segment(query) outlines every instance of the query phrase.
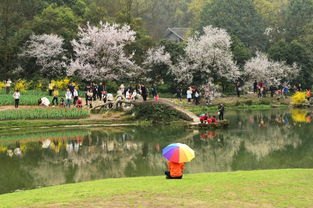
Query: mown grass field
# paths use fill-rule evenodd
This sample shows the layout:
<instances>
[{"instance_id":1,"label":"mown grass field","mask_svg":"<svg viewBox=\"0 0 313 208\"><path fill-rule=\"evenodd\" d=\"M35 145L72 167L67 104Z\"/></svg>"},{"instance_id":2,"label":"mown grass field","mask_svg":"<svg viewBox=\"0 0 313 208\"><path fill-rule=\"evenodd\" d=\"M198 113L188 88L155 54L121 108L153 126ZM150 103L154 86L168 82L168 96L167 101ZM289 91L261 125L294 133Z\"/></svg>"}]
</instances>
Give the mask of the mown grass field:
<instances>
[{"instance_id":1,"label":"mown grass field","mask_svg":"<svg viewBox=\"0 0 313 208\"><path fill-rule=\"evenodd\" d=\"M294 207L305 208L313 207L313 170L303 169L294 169L292 170L277 170L255 171L241 172L219 173L195 174L185 175L183 180L167 180L162 176L150 177L111 179L50 187L27 191L16 192L9 194L0 195L0 207L6 208L17 207L30 207L34 208L59 207L69 207L73 208L82 207L116 207L120 208L133 207L193 207L201 208L214 207Z\"/></svg>"}]
</instances>

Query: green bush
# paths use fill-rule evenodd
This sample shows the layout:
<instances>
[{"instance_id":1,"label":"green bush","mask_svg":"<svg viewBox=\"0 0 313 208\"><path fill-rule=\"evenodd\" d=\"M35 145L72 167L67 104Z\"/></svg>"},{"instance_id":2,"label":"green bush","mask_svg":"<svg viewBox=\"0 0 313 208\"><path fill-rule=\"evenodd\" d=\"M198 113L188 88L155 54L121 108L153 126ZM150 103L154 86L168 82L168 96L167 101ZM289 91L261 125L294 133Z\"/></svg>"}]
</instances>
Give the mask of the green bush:
<instances>
[{"instance_id":1,"label":"green bush","mask_svg":"<svg viewBox=\"0 0 313 208\"><path fill-rule=\"evenodd\" d=\"M35 119L72 119L85 118L89 116L89 111L84 109L80 109L72 108L74 109L58 108L38 108L34 109L19 109L3 111L0 111L0 120L14 120Z\"/></svg>"},{"instance_id":2,"label":"green bush","mask_svg":"<svg viewBox=\"0 0 313 208\"><path fill-rule=\"evenodd\" d=\"M169 106L161 104L155 103L145 103L147 104L140 105L135 107L132 111L135 115L136 120L137 119L148 120L153 122L154 123L168 122L176 120L178 120L183 117L183 115L179 115L181 114L175 110L174 110Z\"/></svg>"}]
</instances>

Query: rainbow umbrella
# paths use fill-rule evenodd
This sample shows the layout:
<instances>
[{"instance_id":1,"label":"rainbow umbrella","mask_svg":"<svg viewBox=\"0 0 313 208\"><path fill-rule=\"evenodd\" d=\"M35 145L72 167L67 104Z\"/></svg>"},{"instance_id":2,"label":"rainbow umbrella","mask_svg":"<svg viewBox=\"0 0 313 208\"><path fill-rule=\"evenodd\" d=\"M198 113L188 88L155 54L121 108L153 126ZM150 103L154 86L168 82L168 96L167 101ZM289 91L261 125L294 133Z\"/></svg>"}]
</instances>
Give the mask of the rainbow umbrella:
<instances>
[{"instance_id":1,"label":"rainbow umbrella","mask_svg":"<svg viewBox=\"0 0 313 208\"><path fill-rule=\"evenodd\" d=\"M167 160L172 162L179 163L188 162L192 160L195 156L194 150L191 149L188 145L180 143L174 143L167 146L162 150L162 154Z\"/></svg>"}]
</instances>

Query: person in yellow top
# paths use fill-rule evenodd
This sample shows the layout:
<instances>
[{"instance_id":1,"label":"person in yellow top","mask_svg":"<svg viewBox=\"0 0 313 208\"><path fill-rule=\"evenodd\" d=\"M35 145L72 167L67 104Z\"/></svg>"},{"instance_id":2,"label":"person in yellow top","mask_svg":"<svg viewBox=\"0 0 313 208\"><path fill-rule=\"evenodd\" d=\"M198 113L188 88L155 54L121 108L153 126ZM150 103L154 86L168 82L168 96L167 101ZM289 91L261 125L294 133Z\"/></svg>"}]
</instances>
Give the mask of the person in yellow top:
<instances>
[{"instance_id":1,"label":"person in yellow top","mask_svg":"<svg viewBox=\"0 0 313 208\"><path fill-rule=\"evenodd\" d=\"M182 179L183 175L184 165L184 163L177 163L169 161L168 162L168 171L165 171L166 178L169 179Z\"/></svg>"},{"instance_id":2,"label":"person in yellow top","mask_svg":"<svg viewBox=\"0 0 313 208\"><path fill-rule=\"evenodd\" d=\"M50 81L48 87L49 92L49 96L52 96L52 94L54 87L53 83Z\"/></svg>"},{"instance_id":3,"label":"person in yellow top","mask_svg":"<svg viewBox=\"0 0 313 208\"><path fill-rule=\"evenodd\" d=\"M58 105L58 100L59 92L57 88L55 86L53 91L52 95L53 94L52 104L54 107L55 104Z\"/></svg>"}]
</instances>

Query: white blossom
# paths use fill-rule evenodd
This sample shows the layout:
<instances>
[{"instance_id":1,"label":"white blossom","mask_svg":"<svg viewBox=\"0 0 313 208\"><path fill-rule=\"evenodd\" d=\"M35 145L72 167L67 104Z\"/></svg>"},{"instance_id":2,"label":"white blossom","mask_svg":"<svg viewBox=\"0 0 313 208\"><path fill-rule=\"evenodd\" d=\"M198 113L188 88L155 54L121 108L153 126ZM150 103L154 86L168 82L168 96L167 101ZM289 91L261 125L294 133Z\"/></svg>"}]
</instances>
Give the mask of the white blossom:
<instances>
[{"instance_id":1,"label":"white blossom","mask_svg":"<svg viewBox=\"0 0 313 208\"><path fill-rule=\"evenodd\" d=\"M168 65L168 66L172 64L171 59L171 57L169 53L165 51L165 50L164 46L159 46L161 47L153 48L148 49L146 58L143 64L147 66L158 65Z\"/></svg>"},{"instance_id":2,"label":"white blossom","mask_svg":"<svg viewBox=\"0 0 313 208\"><path fill-rule=\"evenodd\" d=\"M245 78L247 83L251 85L254 81L254 80L261 81L265 81L270 85L277 85L281 83L284 78L286 82L291 80L289 79L295 78L295 76L299 73L299 69L297 65L295 63L291 66L287 65L285 62L281 62L269 60L266 54L259 52L257 52L255 57L252 58L248 61L246 63L244 67L244 72L243 74Z\"/></svg>"},{"instance_id":3,"label":"white blossom","mask_svg":"<svg viewBox=\"0 0 313 208\"><path fill-rule=\"evenodd\" d=\"M51 34L35 35L33 34L27 42L25 50L20 54L20 56L32 58L36 58L36 64L41 67L41 72L44 76L51 77L55 77L63 74L62 68L63 70L66 66L65 61L67 60L65 56L65 51L62 46L63 46L64 39L57 35Z\"/></svg>"},{"instance_id":4,"label":"white blossom","mask_svg":"<svg viewBox=\"0 0 313 208\"><path fill-rule=\"evenodd\" d=\"M102 23L101 21L98 27L87 24L86 28L79 27L78 40L73 40L72 43L73 49L75 53L75 59L71 61L68 73L70 75L75 74L86 80L99 79L116 80L126 78L131 78L137 74L140 69L132 60L133 54L127 56L124 50L126 45L135 41L135 37L136 33L127 25L121 26L116 24Z\"/></svg>"},{"instance_id":5,"label":"white blossom","mask_svg":"<svg viewBox=\"0 0 313 208\"><path fill-rule=\"evenodd\" d=\"M176 65L172 65L171 68L171 72L174 76L175 77L175 81L180 84L184 84L187 85L192 84L193 78L193 74L191 71L191 69L194 67L192 66L182 58L180 58L180 60Z\"/></svg>"},{"instance_id":6,"label":"white blossom","mask_svg":"<svg viewBox=\"0 0 313 208\"><path fill-rule=\"evenodd\" d=\"M171 66L172 65L171 56L168 52L165 51L165 47L163 46L159 46L161 47L152 48L148 49L146 57L143 63L143 67L145 68L146 81L151 82L162 82L162 74L167 74L168 70Z\"/></svg>"},{"instance_id":7,"label":"white blossom","mask_svg":"<svg viewBox=\"0 0 313 208\"><path fill-rule=\"evenodd\" d=\"M186 57L181 59L184 63L179 63L178 66L172 67L172 73L177 76L175 77L183 75L185 78L180 77L177 79L182 79L193 78L195 74L200 75L201 81L203 83L207 83L209 79L218 79L225 78L228 80L233 80L237 79L240 75L239 70L233 60L233 56L231 50L231 38L226 31L225 29L215 28L211 26L203 27L203 35L196 34L195 36L188 39L187 46L185 49ZM178 71L183 70L183 73ZM190 79L189 82L193 82Z\"/></svg>"}]
</instances>

